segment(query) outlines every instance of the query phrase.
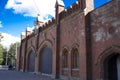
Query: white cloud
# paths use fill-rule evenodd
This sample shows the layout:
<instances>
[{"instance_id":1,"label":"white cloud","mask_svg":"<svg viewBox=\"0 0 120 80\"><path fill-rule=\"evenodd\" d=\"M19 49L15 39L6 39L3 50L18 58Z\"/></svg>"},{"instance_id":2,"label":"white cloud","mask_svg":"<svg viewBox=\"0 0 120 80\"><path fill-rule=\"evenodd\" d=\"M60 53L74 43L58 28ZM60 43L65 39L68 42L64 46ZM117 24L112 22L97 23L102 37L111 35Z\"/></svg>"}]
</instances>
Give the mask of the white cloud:
<instances>
[{"instance_id":1,"label":"white cloud","mask_svg":"<svg viewBox=\"0 0 120 80\"><path fill-rule=\"evenodd\" d=\"M2 24L1 20L0 23L0 28L3 27Z\"/></svg>"},{"instance_id":2,"label":"white cloud","mask_svg":"<svg viewBox=\"0 0 120 80\"><path fill-rule=\"evenodd\" d=\"M3 37L2 41L1 42L1 43L4 47L9 48L11 44L16 42L20 42L20 38L18 37L16 37L6 33L2 33Z\"/></svg>"},{"instance_id":3,"label":"white cloud","mask_svg":"<svg viewBox=\"0 0 120 80\"><path fill-rule=\"evenodd\" d=\"M34 27L27 27L27 30L33 32Z\"/></svg>"},{"instance_id":4,"label":"white cloud","mask_svg":"<svg viewBox=\"0 0 120 80\"><path fill-rule=\"evenodd\" d=\"M19 14L17 13L22 14L25 16L29 16L36 17L38 13L39 13L43 20L49 19L49 16L53 16L54 18L55 10L55 4L56 0L28 0L30 1L26 0L8 0L8 1L5 7L7 9L13 9L14 13ZM58 0L58 1L60 4L64 4L62 0Z\"/></svg>"}]
</instances>

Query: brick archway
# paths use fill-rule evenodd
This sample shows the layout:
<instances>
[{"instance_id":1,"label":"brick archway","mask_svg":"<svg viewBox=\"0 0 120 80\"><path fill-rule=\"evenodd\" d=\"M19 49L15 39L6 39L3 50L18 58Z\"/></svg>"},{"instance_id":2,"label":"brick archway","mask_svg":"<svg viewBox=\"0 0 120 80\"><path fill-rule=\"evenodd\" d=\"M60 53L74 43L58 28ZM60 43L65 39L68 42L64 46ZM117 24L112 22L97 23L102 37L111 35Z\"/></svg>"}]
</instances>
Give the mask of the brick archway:
<instances>
[{"instance_id":1,"label":"brick archway","mask_svg":"<svg viewBox=\"0 0 120 80\"><path fill-rule=\"evenodd\" d=\"M34 72L35 70L35 54L32 50L29 55L28 62L28 71L30 72Z\"/></svg>"},{"instance_id":2,"label":"brick archway","mask_svg":"<svg viewBox=\"0 0 120 80\"><path fill-rule=\"evenodd\" d=\"M41 50L40 55L40 69L41 73L50 74L52 74L52 49L46 46Z\"/></svg>"},{"instance_id":3,"label":"brick archway","mask_svg":"<svg viewBox=\"0 0 120 80\"><path fill-rule=\"evenodd\" d=\"M28 47L28 51L26 57L26 70L29 72L34 72L35 70L35 56L36 54L33 46L29 48Z\"/></svg>"},{"instance_id":4,"label":"brick archway","mask_svg":"<svg viewBox=\"0 0 120 80\"><path fill-rule=\"evenodd\" d=\"M53 59L53 55L52 44L50 40L46 40L42 42L40 47L38 51L38 59L39 57L38 62L38 68L41 73L48 74L52 74L52 67Z\"/></svg>"},{"instance_id":5,"label":"brick archway","mask_svg":"<svg viewBox=\"0 0 120 80\"><path fill-rule=\"evenodd\" d=\"M107 80L111 77L108 76L112 75L112 76L114 75L110 73L113 71L109 69L115 69L113 70L117 69L117 64L115 64L117 62L118 56L120 56L120 46L112 46L108 48L102 52L99 56L97 60L97 63L100 68L100 79L101 79L105 80L103 79ZM115 71L116 73L114 76L114 78L117 78L115 76L119 75L117 73L117 71ZM113 66L111 67L109 67L109 66ZM114 66L111 65L113 65L114 64Z\"/></svg>"}]
</instances>

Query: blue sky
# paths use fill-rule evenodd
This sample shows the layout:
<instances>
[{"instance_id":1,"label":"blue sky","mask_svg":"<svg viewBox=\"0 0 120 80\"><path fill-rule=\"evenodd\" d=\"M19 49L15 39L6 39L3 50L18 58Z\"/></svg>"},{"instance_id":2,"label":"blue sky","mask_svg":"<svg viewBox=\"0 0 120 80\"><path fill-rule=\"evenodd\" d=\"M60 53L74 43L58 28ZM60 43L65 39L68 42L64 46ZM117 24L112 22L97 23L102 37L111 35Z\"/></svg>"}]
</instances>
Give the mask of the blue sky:
<instances>
[{"instance_id":1,"label":"blue sky","mask_svg":"<svg viewBox=\"0 0 120 80\"><path fill-rule=\"evenodd\" d=\"M34 0L33 0L33 3L32 4L33 6L31 6L29 4L31 4L30 2L28 5L26 5L28 3L24 1L27 1L27 0L0 0L0 31L1 33L5 33L15 37L17 37L20 38L20 36L22 31L25 31L28 24L29 24L30 27L33 27L34 24L33 24L35 19L35 13L34 13L35 12L34 9L32 9L33 10L33 12L30 10L30 8L28 8L29 7L33 8L33 7L36 8L36 10L38 10L39 11L39 9L38 8L39 6L36 6L38 4L38 2L34 2ZM49 11L49 8L52 9L51 7L49 7L50 5L48 6L46 5L46 7L43 8L40 8L40 9L44 9L40 11L42 15L43 14L42 16L42 19L44 17L44 20L45 18L48 18L53 15L53 12L52 11ZM94 6L96 8L109 1L109 0L94 0ZM65 4L65 9L67 7L74 3L75 1L77 1L77 0L63 0L64 4ZM51 1L51 5L53 5L54 6L53 2L56 0L39 0L40 3L41 3L41 1L47 1L49 3ZM17 2L15 2L15 4L13 5L13 4L11 4L12 3L12 1L17 1ZM48 15L49 14L49 16L45 17L44 16ZM45 6L45 4L43 3L43 6ZM24 8L24 6L27 8ZM37 1L37 0L35 0L35 1ZM24 4L22 2L24 2ZM16 7L16 5L18 6ZM47 13L47 11L49 12ZM44 15L44 13L46 14ZM51 13L50 15L49 13ZM18 8L21 7L21 8ZM46 11L46 12L43 12ZM52 1L54 1L52 2ZM9 2L9 4L8 3ZM27 11L29 11L27 12ZM37 15L37 13L36 14ZM61 1L61 0L60 1ZM46 3L46 2L45 2ZM39 4L40 5L40 4ZM22 5L23 5L23 6ZM32 13L31 13L32 12Z\"/></svg>"}]
</instances>

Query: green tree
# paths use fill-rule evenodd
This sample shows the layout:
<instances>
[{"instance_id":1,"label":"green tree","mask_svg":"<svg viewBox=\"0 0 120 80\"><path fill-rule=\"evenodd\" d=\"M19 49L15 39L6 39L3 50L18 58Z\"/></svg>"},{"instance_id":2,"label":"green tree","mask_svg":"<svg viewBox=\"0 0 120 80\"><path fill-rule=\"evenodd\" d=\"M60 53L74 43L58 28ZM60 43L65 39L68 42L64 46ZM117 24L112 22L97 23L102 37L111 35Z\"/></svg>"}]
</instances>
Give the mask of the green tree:
<instances>
[{"instance_id":1,"label":"green tree","mask_svg":"<svg viewBox=\"0 0 120 80\"><path fill-rule=\"evenodd\" d=\"M0 65L3 65L4 63L5 58L6 54L6 52L7 52L5 48L0 44Z\"/></svg>"},{"instance_id":2,"label":"green tree","mask_svg":"<svg viewBox=\"0 0 120 80\"><path fill-rule=\"evenodd\" d=\"M1 40L3 37L1 33L0 34L0 43L1 41Z\"/></svg>"},{"instance_id":3,"label":"green tree","mask_svg":"<svg viewBox=\"0 0 120 80\"><path fill-rule=\"evenodd\" d=\"M8 52L8 65L15 65L16 60L15 55L16 57L16 47L17 49L20 45L20 43L18 42L15 43L10 45L10 48Z\"/></svg>"}]
</instances>

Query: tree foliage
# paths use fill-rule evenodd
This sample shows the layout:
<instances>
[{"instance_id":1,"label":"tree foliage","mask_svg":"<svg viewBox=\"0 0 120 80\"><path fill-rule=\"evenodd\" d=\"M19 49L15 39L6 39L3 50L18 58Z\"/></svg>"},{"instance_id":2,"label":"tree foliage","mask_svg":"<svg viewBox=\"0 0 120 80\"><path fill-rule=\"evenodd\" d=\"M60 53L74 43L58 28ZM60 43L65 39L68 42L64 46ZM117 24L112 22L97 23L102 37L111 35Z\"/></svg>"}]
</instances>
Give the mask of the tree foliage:
<instances>
[{"instance_id":1,"label":"tree foliage","mask_svg":"<svg viewBox=\"0 0 120 80\"><path fill-rule=\"evenodd\" d=\"M8 65L15 65L16 58L15 60L16 54L16 50L20 45L20 43L18 42L15 43L10 45L10 47L8 51L6 51L8 50L1 45L3 44L0 44L0 65L5 65L6 63L6 58L7 56L7 61ZM3 37L1 33L0 34L0 43L1 41L1 40Z\"/></svg>"},{"instance_id":2,"label":"tree foliage","mask_svg":"<svg viewBox=\"0 0 120 80\"><path fill-rule=\"evenodd\" d=\"M5 59L7 51L0 43L0 65L4 65L5 63Z\"/></svg>"},{"instance_id":3,"label":"tree foliage","mask_svg":"<svg viewBox=\"0 0 120 80\"><path fill-rule=\"evenodd\" d=\"M1 41L1 40L3 37L1 33L0 34L0 43Z\"/></svg>"},{"instance_id":4,"label":"tree foliage","mask_svg":"<svg viewBox=\"0 0 120 80\"><path fill-rule=\"evenodd\" d=\"M10 45L10 48L8 52L8 64L11 65L15 65L16 57L15 59L16 55L16 50L20 45L20 43L18 42L15 43Z\"/></svg>"}]
</instances>

